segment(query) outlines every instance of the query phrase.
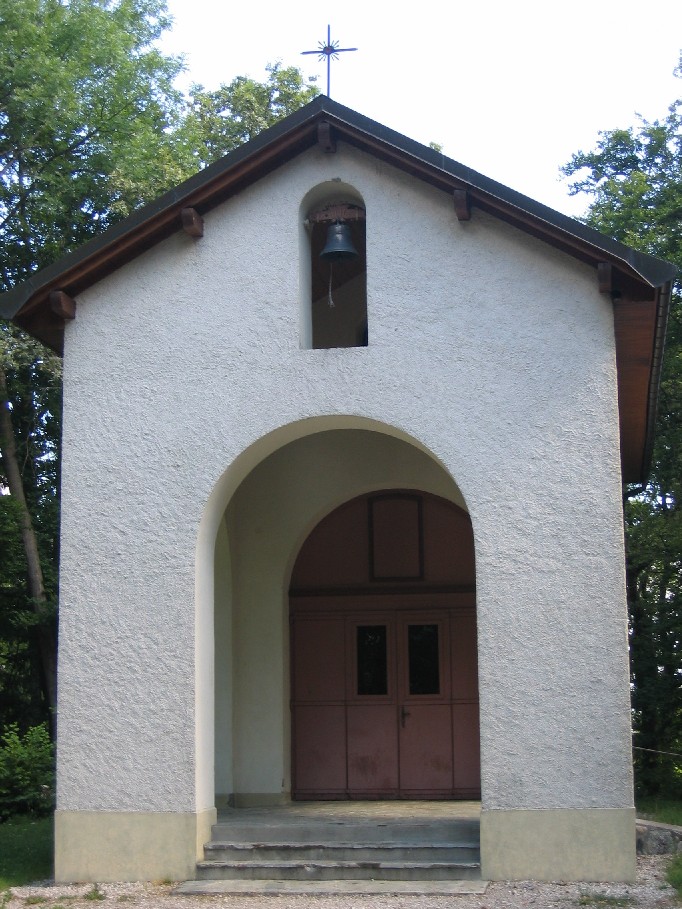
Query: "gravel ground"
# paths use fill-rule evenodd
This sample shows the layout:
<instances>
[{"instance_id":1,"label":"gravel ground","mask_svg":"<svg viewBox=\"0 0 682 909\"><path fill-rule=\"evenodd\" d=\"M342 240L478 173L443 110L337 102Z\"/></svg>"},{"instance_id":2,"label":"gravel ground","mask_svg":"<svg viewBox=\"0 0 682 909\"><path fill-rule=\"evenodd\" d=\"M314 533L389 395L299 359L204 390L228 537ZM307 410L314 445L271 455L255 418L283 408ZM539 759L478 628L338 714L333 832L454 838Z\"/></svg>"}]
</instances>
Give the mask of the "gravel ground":
<instances>
[{"instance_id":1,"label":"gravel ground","mask_svg":"<svg viewBox=\"0 0 682 909\"><path fill-rule=\"evenodd\" d=\"M10 902L4 902L0 893L0 909L21 909L25 906L41 905L48 909L82 908L87 905L109 907L120 904L131 909L196 909L200 907L224 907L228 909L253 909L262 905L269 909L518 909L554 907L592 906L601 909L608 907L641 907L645 909L663 909L681 905L674 892L665 881L665 872L670 856L646 856L638 858L638 871L636 884L504 882L491 883L483 895L414 897L382 896L370 897L350 896L260 896L256 897L232 896L175 896L172 887L164 884L125 883L103 884L93 892L93 885L47 885L12 888Z\"/></svg>"}]
</instances>

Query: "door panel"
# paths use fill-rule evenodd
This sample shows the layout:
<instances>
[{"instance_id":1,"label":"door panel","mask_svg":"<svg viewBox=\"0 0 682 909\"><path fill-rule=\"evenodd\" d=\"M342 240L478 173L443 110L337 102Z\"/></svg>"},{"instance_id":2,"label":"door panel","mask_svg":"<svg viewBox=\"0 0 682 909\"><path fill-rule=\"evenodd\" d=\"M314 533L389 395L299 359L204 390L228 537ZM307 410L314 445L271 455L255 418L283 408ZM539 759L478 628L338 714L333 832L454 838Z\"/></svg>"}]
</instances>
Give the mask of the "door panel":
<instances>
[{"instance_id":1,"label":"door panel","mask_svg":"<svg viewBox=\"0 0 682 909\"><path fill-rule=\"evenodd\" d=\"M338 706L326 705L299 705L295 711L294 748L294 763L298 790L302 793L337 795L343 795L347 788L346 757L346 711L343 705Z\"/></svg>"},{"instance_id":2,"label":"door panel","mask_svg":"<svg viewBox=\"0 0 682 909\"><path fill-rule=\"evenodd\" d=\"M400 702L399 762L401 793L412 795L420 792L451 794L453 788L452 717L450 706L450 666L448 613L428 611L401 615L397 617L400 655L398 667Z\"/></svg>"},{"instance_id":3,"label":"door panel","mask_svg":"<svg viewBox=\"0 0 682 909\"><path fill-rule=\"evenodd\" d=\"M313 611L292 619L292 641L296 662L293 675L294 796L301 798L389 798L476 797L480 788L475 650L475 617L473 611L439 609L401 610L374 612L370 610L317 615Z\"/></svg>"},{"instance_id":4,"label":"door panel","mask_svg":"<svg viewBox=\"0 0 682 909\"><path fill-rule=\"evenodd\" d=\"M348 706L348 787L351 797L378 793L385 797L390 794L395 794L398 789L398 748L395 705L372 704L365 706L353 704Z\"/></svg>"},{"instance_id":5,"label":"door panel","mask_svg":"<svg viewBox=\"0 0 682 909\"><path fill-rule=\"evenodd\" d=\"M453 698L478 700L478 695L476 618L473 608L456 612L451 618L451 654L452 676L452 690Z\"/></svg>"},{"instance_id":6,"label":"door panel","mask_svg":"<svg viewBox=\"0 0 682 909\"><path fill-rule=\"evenodd\" d=\"M451 794L453 787L453 765L450 706L445 704L420 704L412 702L405 707L406 716L400 722L400 790L408 794L420 792Z\"/></svg>"},{"instance_id":7,"label":"door panel","mask_svg":"<svg viewBox=\"0 0 682 909\"><path fill-rule=\"evenodd\" d=\"M477 797L480 787L479 711L477 701L473 703L452 704L453 751L454 759L454 786L456 790L461 792L463 797Z\"/></svg>"},{"instance_id":8,"label":"door panel","mask_svg":"<svg viewBox=\"0 0 682 909\"><path fill-rule=\"evenodd\" d=\"M349 793L354 797L389 796L398 792L398 741L396 723L396 692L395 623L390 613L364 613L360 616L347 617L347 651L351 656L347 678L348 780Z\"/></svg>"},{"instance_id":9,"label":"door panel","mask_svg":"<svg viewBox=\"0 0 682 909\"><path fill-rule=\"evenodd\" d=\"M343 703L345 696L345 687L346 661L344 647L344 618L336 616L305 616L297 619L293 626L292 637L294 659L293 680L293 688L294 700L298 702L322 702L337 701Z\"/></svg>"}]
</instances>

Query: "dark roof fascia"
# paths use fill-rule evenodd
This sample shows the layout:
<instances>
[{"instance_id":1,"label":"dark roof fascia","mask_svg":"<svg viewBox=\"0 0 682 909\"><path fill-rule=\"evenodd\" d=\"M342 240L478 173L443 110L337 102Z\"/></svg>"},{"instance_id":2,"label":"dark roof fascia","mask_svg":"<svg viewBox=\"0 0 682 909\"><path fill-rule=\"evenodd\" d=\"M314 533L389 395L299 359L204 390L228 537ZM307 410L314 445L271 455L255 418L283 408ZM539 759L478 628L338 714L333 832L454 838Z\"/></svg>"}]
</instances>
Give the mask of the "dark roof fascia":
<instances>
[{"instance_id":1,"label":"dark roof fascia","mask_svg":"<svg viewBox=\"0 0 682 909\"><path fill-rule=\"evenodd\" d=\"M595 262L605 258L651 288L661 287L673 279L676 269L671 264L635 250L593 229L487 177L322 95L307 105L131 215L105 232L36 274L0 297L0 316L11 319L43 291L69 283L75 273L87 271L87 260L97 260L105 251L120 245L126 249L111 258L110 267L92 271L92 281L82 277L76 289L81 290L178 229L177 215L182 207L195 207L203 213L317 141L315 126L317 121L327 119L339 137L362 148L370 148L386 161L446 189L460 187L469 190L476 204L514 224L575 254L587 261ZM241 184L237 181L225 188L224 181L249 162L256 162Z\"/></svg>"},{"instance_id":2,"label":"dark roof fascia","mask_svg":"<svg viewBox=\"0 0 682 909\"><path fill-rule=\"evenodd\" d=\"M431 168L435 168L464 188L471 190L478 201L488 199L489 210L494 211L496 207L489 204L495 200L501 203L497 214L501 214L503 206L513 209L542 225L574 238L615 260L652 288L661 287L677 275L677 268L670 263L634 249L590 227L492 179L448 157L437 151L336 103L326 98L325 112L338 121L335 125L341 130L350 127L370 140L375 140L387 147L393 147L397 153L396 158L403 156L422 161Z\"/></svg>"}]
</instances>

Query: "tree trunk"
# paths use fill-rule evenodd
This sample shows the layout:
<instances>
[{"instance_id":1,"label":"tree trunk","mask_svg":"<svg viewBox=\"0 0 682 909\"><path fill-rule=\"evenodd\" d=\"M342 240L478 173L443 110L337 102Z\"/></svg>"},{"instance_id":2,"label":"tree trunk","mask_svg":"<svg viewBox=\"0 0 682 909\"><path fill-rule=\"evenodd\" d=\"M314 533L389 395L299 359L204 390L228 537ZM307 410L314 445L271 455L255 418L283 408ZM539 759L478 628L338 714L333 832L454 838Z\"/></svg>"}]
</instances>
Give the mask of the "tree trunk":
<instances>
[{"instance_id":1,"label":"tree trunk","mask_svg":"<svg viewBox=\"0 0 682 909\"><path fill-rule=\"evenodd\" d=\"M28 507L18 460L10 411L5 369L0 367L0 450L10 493L19 507L20 530L27 563L27 585L34 612L40 620L37 626L37 632L45 696L49 707L53 732L56 720L57 692L57 654L55 634L46 620L47 603L37 539Z\"/></svg>"}]
</instances>

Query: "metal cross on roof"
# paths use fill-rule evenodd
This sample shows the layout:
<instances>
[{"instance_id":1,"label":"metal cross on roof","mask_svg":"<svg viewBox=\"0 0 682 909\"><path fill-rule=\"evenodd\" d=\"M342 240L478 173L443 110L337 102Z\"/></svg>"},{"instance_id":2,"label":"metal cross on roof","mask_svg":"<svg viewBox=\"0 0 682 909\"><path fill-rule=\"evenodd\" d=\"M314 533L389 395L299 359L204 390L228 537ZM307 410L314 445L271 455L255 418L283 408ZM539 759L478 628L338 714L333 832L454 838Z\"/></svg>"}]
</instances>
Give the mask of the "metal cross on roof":
<instances>
[{"instance_id":1,"label":"metal cross on roof","mask_svg":"<svg viewBox=\"0 0 682 909\"><path fill-rule=\"evenodd\" d=\"M318 50L303 51L301 55L312 54L317 54L320 61L323 61L326 56L327 66L327 96L330 97L330 65L331 59L338 59L338 54L343 52L356 51L358 48L340 48L338 41L331 42L330 27L328 24L327 39L326 44L320 40Z\"/></svg>"}]
</instances>

